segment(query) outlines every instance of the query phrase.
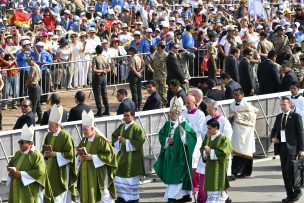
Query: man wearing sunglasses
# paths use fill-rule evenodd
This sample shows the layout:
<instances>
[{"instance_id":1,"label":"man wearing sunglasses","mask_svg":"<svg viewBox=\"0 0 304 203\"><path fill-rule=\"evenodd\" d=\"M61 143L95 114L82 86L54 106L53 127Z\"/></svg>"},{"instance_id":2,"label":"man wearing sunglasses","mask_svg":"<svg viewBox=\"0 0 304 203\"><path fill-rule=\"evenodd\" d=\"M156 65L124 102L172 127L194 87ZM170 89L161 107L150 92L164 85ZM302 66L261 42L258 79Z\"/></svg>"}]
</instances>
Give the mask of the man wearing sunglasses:
<instances>
[{"instance_id":1,"label":"man wearing sunglasses","mask_svg":"<svg viewBox=\"0 0 304 203\"><path fill-rule=\"evenodd\" d=\"M30 100L26 99L24 99L21 104L21 110L23 114L23 115L18 118L15 125L13 129L21 129L25 123L26 124L29 126L34 125L35 125L35 115L32 111L32 104Z\"/></svg>"},{"instance_id":2,"label":"man wearing sunglasses","mask_svg":"<svg viewBox=\"0 0 304 203\"><path fill-rule=\"evenodd\" d=\"M33 142L34 130L33 126L28 127L25 123L21 133L21 139L18 141L20 150L16 152L14 156L10 161L7 167L8 175L8 187L10 188L9 197L9 202L18 202L22 201L27 202L32 202L34 198L34 202L51 202L52 195L51 195L49 183L47 179L45 162L44 161L42 154L37 151L33 148ZM42 190L44 188L43 195L39 194Z\"/></svg>"}]
</instances>

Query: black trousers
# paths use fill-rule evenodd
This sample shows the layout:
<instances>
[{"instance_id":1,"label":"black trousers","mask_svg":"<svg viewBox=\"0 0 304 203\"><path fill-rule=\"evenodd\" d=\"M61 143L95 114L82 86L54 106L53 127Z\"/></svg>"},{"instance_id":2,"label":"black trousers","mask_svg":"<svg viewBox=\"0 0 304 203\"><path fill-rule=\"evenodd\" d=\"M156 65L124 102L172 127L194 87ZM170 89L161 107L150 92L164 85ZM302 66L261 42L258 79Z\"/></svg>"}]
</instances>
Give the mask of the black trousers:
<instances>
[{"instance_id":1,"label":"black trousers","mask_svg":"<svg viewBox=\"0 0 304 203\"><path fill-rule=\"evenodd\" d=\"M19 96L22 97L27 96L26 83L28 75L28 72L25 71L25 69L20 69L20 82L19 86L20 84L19 88L20 86L19 91Z\"/></svg>"},{"instance_id":2,"label":"black trousers","mask_svg":"<svg viewBox=\"0 0 304 203\"><path fill-rule=\"evenodd\" d=\"M101 98L102 98L103 105L105 106L105 111L109 111L109 104L108 100L106 87L107 83L107 79L106 75L93 75L92 81L93 91L94 96L97 109L100 110L102 109Z\"/></svg>"},{"instance_id":3,"label":"black trousers","mask_svg":"<svg viewBox=\"0 0 304 203\"><path fill-rule=\"evenodd\" d=\"M142 103L142 93L141 91L142 87L141 78L136 77L134 74L130 73L129 72L129 77L128 77L130 88L131 93L133 102L135 103L135 107L137 111L140 111L140 107Z\"/></svg>"},{"instance_id":4,"label":"black trousers","mask_svg":"<svg viewBox=\"0 0 304 203\"><path fill-rule=\"evenodd\" d=\"M41 93L41 88L38 84L36 85L31 85L29 89L29 98L32 103L32 110L34 114L37 112L37 114L42 114L41 103L40 105Z\"/></svg>"},{"instance_id":5,"label":"black trousers","mask_svg":"<svg viewBox=\"0 0 304 203\"><path fill-rule=\"evenodd\" d=\"M287 196L289 199L293 199L298 192L299 194L301 190L300 187L293 187L292 185L291 178L293 177L292 174L292 163L291 161L296 159L296 155L290 155L287 148L286 143L281 143L280 145L280 149L279 156L280 154L281 167L284 183L285 188L287 195Z\"/></svg>"},{"instance_id":6,"label":"black trousers","mask_svg":"<svg viewBox=\"0 0 304 203\"><path fill-rule=\"evenodd\" d=\"M41 82L42 90L43 93L48 93L50 92L51 82L51 74L49 69L45 70L43 70L42 73L42 78ZM41 102L47 102L49 97L49 95L45 95L41 96Z\"/></svg>"},{"instance_id":7,"label":"black trousers","mask_svg":"<svg viewBox=\"0 0 304 203\"><path fill-rule=\"evenodd\" d=\"M236 176L239 174L246 176L250 176L252 174L253 160L254 159L248 159L241 157L237 156L233 156L232 165L232 174Z\"/></svg>"}]
</instances>

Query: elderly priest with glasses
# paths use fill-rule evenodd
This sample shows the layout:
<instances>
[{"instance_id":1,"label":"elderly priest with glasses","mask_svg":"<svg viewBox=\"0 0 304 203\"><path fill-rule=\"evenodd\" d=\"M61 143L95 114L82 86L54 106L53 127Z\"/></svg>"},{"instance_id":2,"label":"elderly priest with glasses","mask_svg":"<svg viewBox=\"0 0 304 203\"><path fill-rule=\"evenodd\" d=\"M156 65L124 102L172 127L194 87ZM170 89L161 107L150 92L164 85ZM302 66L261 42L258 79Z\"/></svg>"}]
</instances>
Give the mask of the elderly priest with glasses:
<instances>
[{"instance_id":1,"label":"elderly priest with glasses","mask_svg":"<svg viewBox=\"0 0 304 203\"><path fill-rule=\"evenodd\" d=\"M84 109L82 116L82 127L83 137L80 143L77 148L77 166L79 166L78 183L77 187L80 195L80 202L85 203L114 203L116 196L114 184L114 175L117 168L117 164L116 157L114 150L109 141L94 125L94 115L91 109L88 114Z\"/></svg>"},{"instance_id":2,"label":"elderly priest with glasses","mask_svg":"<svg viewBox=\"0 0 304 203\"><path fill-rule=\"evenodd\" d=\"M21 136L20 140L18 141L20 150L16 152L14 156L10 161L7 167L8 175L7 185L10 189L9 194L9 203L17 202L40 203L42 202L47 203L53 201L52 193L50 189L49 183L43 156L40 152L36 151L33 145L33 141L34 131L33 126L28 127L25 123L22 129Z\"/></svg>"}]
</instances>

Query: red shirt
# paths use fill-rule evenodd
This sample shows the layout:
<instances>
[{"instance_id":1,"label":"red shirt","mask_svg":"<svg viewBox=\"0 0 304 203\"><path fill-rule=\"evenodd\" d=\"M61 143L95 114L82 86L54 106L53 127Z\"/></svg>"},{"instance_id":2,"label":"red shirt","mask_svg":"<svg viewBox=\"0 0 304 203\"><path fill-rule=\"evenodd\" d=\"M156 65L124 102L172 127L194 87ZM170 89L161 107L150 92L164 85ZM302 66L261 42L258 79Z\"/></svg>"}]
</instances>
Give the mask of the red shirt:
<instances>
[{"instance_id":1,"label":"red shirt","mask_svg":"<svg viewBox=\"0 0 304 203\"><path fill-rule=\"evenodd\" d=\"M42 20L42 21L45 25L48 32L52 32L54 30L55 22L56 22L55 18L50 15L48 16L44 16Z\"/></svg>"}]
</instances>

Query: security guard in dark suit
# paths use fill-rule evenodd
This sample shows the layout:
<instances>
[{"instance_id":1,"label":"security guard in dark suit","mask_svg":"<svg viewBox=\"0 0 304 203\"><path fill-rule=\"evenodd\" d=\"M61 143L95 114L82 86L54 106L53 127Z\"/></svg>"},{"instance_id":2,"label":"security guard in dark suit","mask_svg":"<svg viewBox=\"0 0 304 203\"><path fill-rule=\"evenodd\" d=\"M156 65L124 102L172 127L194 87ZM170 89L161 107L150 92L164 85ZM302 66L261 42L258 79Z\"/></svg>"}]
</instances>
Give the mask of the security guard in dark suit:
<instances>
[{"instance_id":1,"label":"security guard in dark suit","mask_svg":"<svg viewBox=\"0 0 304 203\"><path fill-rule=\"evenodd\" d=\"M96 48L96 52L97 56L95 56L92 60L92 73L93 77L92 80L93 90L96 106L98 111L95 115L96 117L100 117L104 115L110 115L109 108L109 104L108 100L106 87L107 81L107 73L110 72L110 65L107 58L101 54L103 50L101 45L97 45ZM105 110L102 114L102 107L100 97L102 97L104 108L105 106Z\"/></svg>"},{"instance_id":2,"label":"security guard in dark suit","mask_svg":"<svg viewBox=\"0 0 304 203\"><path fill-rule=\"evenodd\" d=\"M39 82L41 79L41 71L38 65L34 62L34 58L32 56L28 55L26 61L27 59L27 62L30 67L30 71L26 82L26 86L28 90L29 98L32 103L32 110L34 114L37 112L38 119L36 123L39 124L40 124L42 117L42 111L40 102L41 96L41 88L39 84Z\"/></svg>"},{"instance_id":3,"label":"security guard in dark suit","mask_svg":"<svg viewBox=\"0 0 304 203\"><path fill-rule=\"evenodd\" d=\"M281 107L282 113L277 115L271 134L272 141L274 144L274 148L275 154L280 154L281 166L285 189L286 189L287 197L282 200L283 203L292 203L295 201L299 200L302 194L301 189L299 185L292 185L292 179L296 177L294 177L292 167L293 169L292 161L296 159L297 156L304 157L304 136L302 119L300 115L291 111L291 101L286 97L281 98Z\"/></svg>"}]
</instances>

